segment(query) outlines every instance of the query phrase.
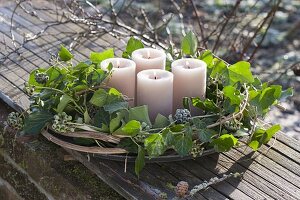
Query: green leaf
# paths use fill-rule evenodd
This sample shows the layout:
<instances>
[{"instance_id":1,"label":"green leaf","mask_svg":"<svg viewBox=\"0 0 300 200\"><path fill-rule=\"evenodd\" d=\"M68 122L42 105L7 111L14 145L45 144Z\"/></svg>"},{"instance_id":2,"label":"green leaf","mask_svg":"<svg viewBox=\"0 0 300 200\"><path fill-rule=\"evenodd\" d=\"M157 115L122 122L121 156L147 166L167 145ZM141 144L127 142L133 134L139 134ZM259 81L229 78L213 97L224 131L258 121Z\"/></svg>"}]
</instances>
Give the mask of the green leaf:
<instances>
[{"instance_id":1,"label":"green leaf","mask_svg":"<svg viewBox=\"0 0 300 200\"><path fill-rule=\"evenodd\" d=\"M176 124L172 126L171 125L170 130L173 132L182 132L184 129L185 128L184 124Z\"/></svg>"},{"instance_id":2,"label":"green leaf","mask_svg":"<svg viewBox=\"0 0 300 200\"><path fill-rule=\"evenodd\" d=\"M91 122L91 117L90 117L87 109L84 113L84 122L87 124L89 124L90 120Z\"/></svg>"},{"instance_id":3,"label":"green leaf","mask_svg":"<svg viewBox=\"0 0 300 200\"><path fill-rule=\"evenodd\" d=\"M166 147L161 134L157 133L156 134L152 134L144 140L144 145L150 158L152 158L157 157L161 155L165 152L166 148Z\"/></svg>"},{"instance_id":4,"label":"green leaf","mask_svg":"<svg viewBox=\"0 0 300 200\"><path fill-rule=\"evenodd\" d=\"M183 39L181 43L181 48L183 53L187 55L193 55L195 54L197 50L198 44L197 38L194 33L190 31L186 35Z\"/></svg>"},{"instance_id":5,"label":"green leaf","mask_svg":"<svg viewBox=\"0 0 300 200\"><path fill-rule=\"evenodd\" d=\"M252 136L250 143L247 145L249 146L255 151L260 148L263 144L265 144L281 129L280 125L273 125L273 126L267 129L268 130L261 129L257 129Z\"/></svg>"},{"instance_id":6,"label":"green leaf","mask_svg":"<svg viewBox=\"0 0 300 200\"><path fill-rule=\"evenodd\" d=\"M143 147L139 146L138 147L138 154L135 161L135 172L138 177L140 173L143 168L144 168L145 164L145 151Z\"/></svg>"},{"instance_id":7,"label":"green leaf","mask_svg":"<svg viewBox=\"0 0 300 200\"><path fill-rule=\"evenodd\" d=\"M62 45L61 44L61 48L58 54L60 59L63 61L67 61L71 60L74 56L69 52L69 50Z\"/></svg>"},{"instance_id":8,"label":"green leaf","mask_svg":"<svg viewBox=\"0 0 300 200\"><path fill-rule=\"evenodd\" d=\"M240 61L228 67L229 81L230 84L232 85L238 82L243 83L250 83L254 82L254 79L250 70L250 63L245 61Z\"/></svg>"},{"instance_id":9,"label":"green leaf","mask_svg":"<svg viewBox=\"0 0 300 200\"><path fill-rule=\"evenodd\" d=\"M193 106L194 106L203 110L208 111L215 112L215 113L219 111L219 109L217 105L211 100L209 99L205 99L204 101L202 100L198 97L194 98L192 98L192 102Z\"/></svg>"},{"instance_id":10,"label":"green leaf","mask_svg":"<svg viewBox=\"0 0 300 200\"><path fill-rule=\"evenodd\" d=\"M138 50L136 49L144 48L144 47L143 43L139 40L134 38L135 37L131 37L128 41L127 43L126 50L123 52L122 57L125 58L130 58L133 51Z\"/></svg>"},{"instance_id":11,"label":"green leaf","mask_svg":"<svg viewBox=\"0 0 300 200\"><path fill-rule=\"evenodd\" d=\"M294 93L293 88L289 88L286 90L282 91L280 98L280 101L282 101L291 96L293 96L293 91Z\"/></svg>"},{"instance_id":12,"label":"green leaf","mask_svg":"<svg viewBox=\"0 0 300 200\"><path fill-rule=\"evenodd\" d=\"M186 109L191 110L190 107L190 98L188 97L183 97L183 107Z\"/></svg>"},{"instance_id":13,"label":"green leaf","mask_svg":"<svg viewBox=\"0 0 300 200\"><path fill-rule=\"evenodd\" d=\"M167 117L164 116L160 114L159 113L155 119L155 121L153 127L154 128L163 128L169 125L170 123Z\"/></svg>"},{"instance_id":14,"label":"green leaf","mask_svg":"<svg viewBox=\"0 0 300 200\"><path fill-rule=\"evenodd\" d=\"M230 99L230 104L233 105L239 105L241 102L241 98L240 93L235 87L228 85L230 86L225 86L223 89L224 96Z\"/></svg>"},{"instance_id":15,"label":"green leaf","mask_svg":"<svg viewBox=\"0 0 300 200\"><path fill-rule=\"evenodd\" d=\"M104 110L110 113L111 114L115 112L120 110L127 109L128 107L128 102L123 102L122 101L118 102L109 104L103 106Z\"/></svg>"},{"instance_id":16,"label":"green leaf","mask_svg":"<svg viewBox=\"0 0 300 200\"><path fill-rule=\"evenodd\" d=\"M227 66L224 61L217 58L214 58L212 62L213 63L212 66L212 70L210 76L214 78L218 76L219 75L224 75L226 78L227 80L228 76L228 70Z\"/></svg>"},{"instance_id":17,"label":"green leaf","mask_svg":"<svg viewBox=\"0 0 300 200\"><path fill-rule=\"evenodd\" d=\"M124 113L122 112L117 112L116 115L116 117L111 120L109 124L110 133L112 133L118 129L119 127L120 129L121 121L124 117Z\"/></svg>"},{"instance_id":18,"label":"green leaf","mask_svg":"<svg viewBox=\"0 0 300 200\"><path fill-rule=\"evenodd\" d=\"M210 142L212 141L212 137L217 134L216 133L214 130L208 129L204 128L206 129L202 129L198 131L198 136L201 142L207 143L205 142Z\"/></svg>"},{"instance_id":19,"label":"green leaf","mask_svg":"<svg viewBox=\"0 0 300 200\"><path fill-rule=\"evenodd\" d=\"M53 115L49 112L44 110L36 112L30 114L24 121L24 129L25 133L29 135L38 134L40 133L41 129L45 127L46 123L51 121L53 119Z\"/></svg>"},{"instance_id":20,"label":"green leaf","mask_svg":"<svg viewBox=\"0 0 300 200\"><path fill-rule=\"evenodd\" d=\"M165 128L167 129L164 129L162 133L163 141L164 142L166 146L171 146L169 145L173 144L174 139L174 135L172 133L169 128Z\"/></svg>"},{"instance_id":21,"label":"green leaf","mask_svg":"<svg viewBox=\"0 0 300 200\"><path fill-rule=\"evenodd\" d=\"M103 89L99 89L95 92L94 93L91 99L90 98L90 103L96 106L101 107L105 105L106 101L106 100L108 96L107 92Z\"/></svg>"},{"instance_id":22,"label":"green leaf","mask_svg":"<svg viewBox=\"0 0 300 200\"><path fill-rule=\"evenodd\" d=\"M69 97L71 96L65 94L64 96L63 94L58 105L57 104L57 109L55 110L59 113L61 113L69 103L73 101L72 97Z\"/></svg>"},{"instance_id":23,"label":"green leaf","mask_svg":"<svg viewBox=\"0 0 300 200\"><path fill-rule=\"evenodd\" d=\"M213 144L216 151L219 152L224 152L228 151L237 144L238 140L239 139L235 138L232 134L225 134L223 135L222 135L218 138L213 140L212 143Z\"/></svg>"},{"instance_id":24,"label":"green leaf","mask_svg":"<svg viewBox=\"0 0 300 200\"><path fill-rule=\"evenodd\" d=\"M210 50L206 50L197 58L203 61L207 64L208 67L211 65L214 58L214 57L211 51Z\"/></svg>"},{"instance_id":25,"label":"green leaf","mask_svg":"<svg viewBox=\"0 0 300 200\"><path fill-rule=\"evenodd\" d=\"M205 129L206 128L208 124L202 119L196 118L194 118L192 119L193 123L197 129Z\"/></svg>"},{"instance_id":26,"label":"green leaf","mask_svg":"<svg viewBox=\"0 0 300 200\"><path fill-rule=\"evenodd\" d=\"M98 64L99 63L106 59L111 58L115 57L114 56L114 50L111 48L102 52L91 52L90 57L91 62L94 63Z\"/></svg>"},{"instance_id":27,"label":"green leaf","mask_svg":"<svg viewBox=\"0 0 300 200\"><path fill-rule=\"evenodd\" d=\"M117 146L121 148L125 149L129 152L134 153L138 153L138 145L131 139L133 138L127 137L123 138L122 137L120 142Z\"/></svg>"},{"instance_id":28,"label":"green leaf","mask_svg":"<svg viewBox=\"0 0 300 200\"><path fill-rule=\"evenodd\" d=\"M135 120L132 120L130 121L126 124L125 125L122 129L122 131L128 135L128 136L132 136L132 137L138 134L141 130L141 124L140 122Z\"/></svg>"},{"instance_id":29,"label":"green leaf","mask_svg":"<svg viewBox=\"0 0 300 200\"><path fill-rule=\"evenodd\" d=\"M147 105L143 105L143 106L134 107L129 109L129 120L136 120L142 122L140 123L144 122L149 125L151 126L151 124L148 112L148 107Z\"/></svg>"},{"instance_id":30,"label":"green leaf","mask_svg":"<svg viewBox=\"0 0 300 200\"><path fill-rule=\"evenodd\" d=\"M183 135L179 135L175 136L174 141L174 148L177 153L182 156L188 155L192 148L193 143L192 138L193 137L188 136L181 134Z\"/></svg>"}]
</instances>

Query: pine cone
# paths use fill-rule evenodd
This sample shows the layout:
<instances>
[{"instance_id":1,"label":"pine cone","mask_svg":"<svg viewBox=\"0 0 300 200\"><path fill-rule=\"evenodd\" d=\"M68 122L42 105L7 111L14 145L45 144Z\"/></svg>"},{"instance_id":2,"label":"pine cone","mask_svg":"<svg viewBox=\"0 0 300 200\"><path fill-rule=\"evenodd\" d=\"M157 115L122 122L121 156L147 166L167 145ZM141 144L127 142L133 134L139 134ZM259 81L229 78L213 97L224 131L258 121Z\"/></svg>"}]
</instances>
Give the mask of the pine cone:
<instances>
[{"instance_id":1,"label":"pine cone","mask_svg":"<svg viewBox=\"0 0 300 200\"><path fill-rule=\"evenodd\" d=\"M177 124L180 124L185 123L189 121L191 117L190 111L187 109L178 109L177 108L176 113L174 117Z\"/></svg>"},{"instance_id":2,"label":"pine cone","mask_svg":"<svg viewBox=\"0 0 300 200\"><path fill-rule=\"evenodd\" d=\"M189 185L188 183L184 181L180 181L177 185L175 189L176 196L182 198L186 195L187 195L189 189Z\"/></svg>"}]
</instances>

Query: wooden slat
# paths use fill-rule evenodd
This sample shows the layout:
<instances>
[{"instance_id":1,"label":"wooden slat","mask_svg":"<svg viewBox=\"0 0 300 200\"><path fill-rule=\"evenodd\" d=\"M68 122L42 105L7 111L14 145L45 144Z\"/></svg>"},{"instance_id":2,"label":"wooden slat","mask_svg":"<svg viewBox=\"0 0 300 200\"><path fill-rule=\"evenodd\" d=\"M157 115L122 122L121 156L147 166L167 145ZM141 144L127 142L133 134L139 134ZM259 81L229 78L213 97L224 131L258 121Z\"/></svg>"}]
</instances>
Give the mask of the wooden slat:
<instances>
[{"instance_id":1,"label":"wooden slat","mask_svg":"<svg viewBox=\"0 0 300 200\"><path fill-rule=\"evenodd\" d=\"M253 161L248 159L244 159L244 160L239 162L239 164L245 167L253 172L258 176L262 177L278 187L278 188L282 189L283 193L289 194L294 197L292 198L300 197L300 192L299 188L298 188L282 178L276 174L271 172L268 168L264 167L257 162L253 162ZM226 157L227 156L235 161L238 161L237 157L238 158L243 156L241 153L234 149L226 153Z\"/></svg>"}]
</instances>

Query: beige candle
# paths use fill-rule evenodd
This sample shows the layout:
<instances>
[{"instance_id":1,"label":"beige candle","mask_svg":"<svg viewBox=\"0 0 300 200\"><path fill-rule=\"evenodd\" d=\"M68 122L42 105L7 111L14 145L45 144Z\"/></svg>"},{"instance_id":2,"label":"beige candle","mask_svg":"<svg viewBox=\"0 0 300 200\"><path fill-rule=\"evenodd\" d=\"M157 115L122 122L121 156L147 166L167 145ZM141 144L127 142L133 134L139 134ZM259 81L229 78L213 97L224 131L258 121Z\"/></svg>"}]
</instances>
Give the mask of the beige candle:
<instances>
[{"instance_id":1,"label":"beige candle","mask_svg":"<svg viewBox=\"0 0 300 200\"><path fill-rule=\"evenodd\" d=\"M166 54L161 50L150 48L141 48L143 49L138 49L133 52L132 55L132 59L136 64L136 73L138 73L143 70L150 69L165 69L166 61Z\"/></svg>"},{"instance_id":2,"label":"beige candle","mask_svg":"<svg viewBox=\"0 0 300 200\"><path fill-rule=\"evenodd\" d=\"M130 98L134 99L135 95L136 83L136 65L132 60L121 58L111 58L105 60L101 62L101 67L103 70L107 70L110 62L113 66L112 73L111 77L107 80L107 85L110 87L116 88L118 90L123 94ZM130 100L132 101L129 101L129 106L134 106L134 100Z\"/></svg>"},{"instance_id":3,"label":"beige candle","mask_svg":"<svg viewBox=\"0 0 300 200\"><path fill-rule=\"evenodd\" d=\"M207 67L206 63L198 59L188 58L184 58L175 61L171 64L172 70L173 75L174 73L174 87L173 112L175 112L177 108L183 108L183 97L199 97L203 100L205 98L206 86L206 75ZM192 114L197 115L201 114L201 110L196 108L192 108Z\"/></svg>"},{"instance_id":4,"label":"beige candle","mask_svg":"<svg viewBox=\"0 0 300 200\"><path fill-rule=\"evenodd\" d=\"M173 101L173 74L167 71L158 69L151 69L142 71L137 74L137 105L148 105L150 120L154 121L158 113L159 113L167 117L169 115L172 113Z\"/></svg>"}]
</instances>

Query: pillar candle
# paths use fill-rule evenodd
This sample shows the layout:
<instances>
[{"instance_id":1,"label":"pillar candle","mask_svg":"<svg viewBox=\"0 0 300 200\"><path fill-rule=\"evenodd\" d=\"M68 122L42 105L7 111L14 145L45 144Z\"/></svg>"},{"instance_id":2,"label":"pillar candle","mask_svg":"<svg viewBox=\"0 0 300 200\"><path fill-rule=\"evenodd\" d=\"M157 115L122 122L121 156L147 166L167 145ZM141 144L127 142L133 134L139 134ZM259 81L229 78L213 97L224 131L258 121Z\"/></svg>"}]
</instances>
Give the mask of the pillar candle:
<instances>
[{"instance_id":1,"label":"pillar candle","mask_svg":"<svg viewBox=\"0 0 300 200\"><path fill-rule=\"evenodd\" d=\"M158 113L159 113L167 117L170 114L172 114L173 100L173 74L167 71L159 69L151 69L142 71L137 74L137 105L148 105L150 120L154 121Z\"/></svg>"},{"instance_id":2,"label":"pillar candle","mask_svg":"<svg viewBox=\"0 0 300 200\"><path fill-rule=\"evenodd\" d=\"M138 73L143 70L150 69L165 69L166 61L166 54L161 50L150 48L140 48L142 49L138 49L132 52L132 59L136 64L136 73Z\"/></svg>"},{"instance_id":3,"label":"pillar candle","mask_svg":"<svg viewBox=\"0 0 300 200\"><path fill-rule=\"evenodd\" d=\"M105 60L101 62L101 68L106 71L109 64L110 63L111 63L113 67L111 76L107 81L107 85L110 87L116 88L118 90L123 94L130 98L135 98L136 82L136 64L131 60L123 58L111 58ZM134 106L134 100L130 100L132 101L129 101L129 106Z\"/></svg>"},{"instance_id":4,"label":"pillar candle","mask_svg":"<svg viewBox=\"0 0 300 200\"><path fill-rule=\"evenodd\" d=\"M175 61L171 64L172 72L174 75L174 85L173 112L177 109L183 107L183 97L199 97L203 100L205 98L206 86L206 75L207 67L206 63L198 59L188 58L184 58ZM197 115L201 114L201 110L196 108L192 108L192 114Z\"/></svg>"}]
</instances>

